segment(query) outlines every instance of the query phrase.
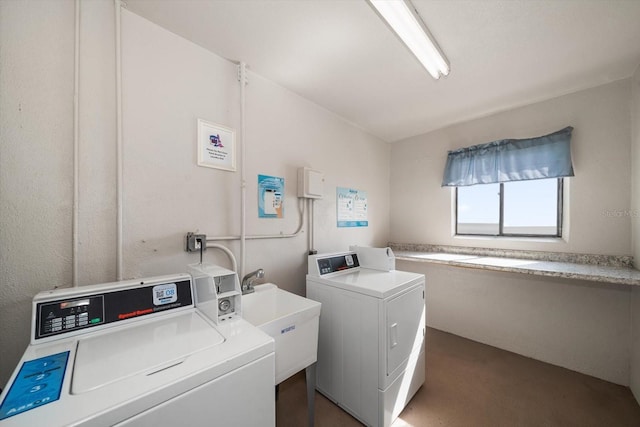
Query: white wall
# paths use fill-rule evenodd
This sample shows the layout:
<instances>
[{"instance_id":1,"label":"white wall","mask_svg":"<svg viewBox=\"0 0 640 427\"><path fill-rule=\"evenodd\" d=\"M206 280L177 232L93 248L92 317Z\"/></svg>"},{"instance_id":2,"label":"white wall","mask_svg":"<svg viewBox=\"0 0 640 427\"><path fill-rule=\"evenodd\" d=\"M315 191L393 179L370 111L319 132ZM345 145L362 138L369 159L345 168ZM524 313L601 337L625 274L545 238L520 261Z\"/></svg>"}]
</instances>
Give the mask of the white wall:
<instances>
[{"instance_id":1,"label":"white wall","mask_svg":"<svg viewBox=\"0 0 640 427\"><path fill-rule=\"evenodd\" d=\"M235 128L240 139L240 108L236 66L126 10L123 15L123 56L125 167L125 276L134 277L182 270L187 263L197 261L197 255L182 251L184 233L198 230L210 236L240 234L240 174L196 166L196 119L201 118ZM387 144L357 129L330 113L250 71L246 88L247 234L288 234L296 230L299 218L296 180L298 167L309 166L325 173L325 198L316 202L316 249L323 251L344 250L351 244L384 244L388 236L389 149ZM261 266L266 272L266 278L289 290L303 294L306 270L307 232L294 239L248 240L246 272ZM337 229L335 215L335 189L337 185L367 190L369 201L369 227L357 229ZM285 177L285 219L259 219L257 213L257 174ZM211 249L206 255L208 259L229 266L228 261L223 254ZM238 241L229 244L238 253Z\"/></svg>"},{"instance_id":2,"label":"white wall","mask_svg":"<svg viewBox=\"0 0 640 427\"><path fill-rule=\"evenodd\" d=\"M542 135L570 125L574 127L572 149L575 177L567 180L569 189L568 220L565 224L569 231L568 241L550 242L528 242L525 249L564 252L631 255L631 225L629 216L620 216L615 212L627 212L630 208L630 134L629 105L630 80L616 82L476 120L459 124L393 144L392 157L391 212L391 239L397 242L523 249L523 242L491 239L467 239L452 237L452 189L440 187L448 150L505 138L521 138Z\"/></svg>"},{"instance_id":3,"label":"white wall","mask_svg":"<svg viewBox=\"0 0 640 427\"><path fill-rule=\"evenodd\" d=\"M604 285L578 280L555 280L522 274L487 271L397 260L397 269L425 273L426 280L427 325L431 327L566 368L624 385L629 384L630 288L625 286Z\"/></svg>"},{"instance_id":4,"label":"white wall","mask_svg":"<svg viewBox=\"0 0 640 427\"><path fill-rule=\"evenodd\" d=\"M629 215L607 215L607 212L628 212L630 208L631 174L630 81L624 80L453 126L393 144L391 196L392 213L391 242L422 243L617 255L631 255L631 220ZM621 384L629 385L631 288L612 285L566 280L404 262L398 267L427 274L427 323L436 328ZM440 187L447 150L503 138L541 135L568 126L574 126L572 151L576 176L569 179L568 206L568 240L557 242L490 239L465 239L452 237L452 190Z\"/></svg>"},{"instance_id":5,"label":"white wall","mask_svg":"<svg viewBox=\"0 0 640 427\"><path fill-rule=\"evenodd\" d=\"M101 0L82 3L80 21L79 116L79 219L78 284L83 285L113 280L116 276L116 205L116 152L115 148L116 128L115 26L113 1Z\"/></svg>"},{"instance_id":6,"label":"white wall","mask_svg":"<svg viewBox=\"0 0 640 427\"><path fill-rule=\"evenodd\" d=\"M239 85L233 64L129 12L123 11L124 255L124 277L134 277L184 271L187 263L197 262L198 256L184 252L184 235L191 230L216 236L240 233L240 174L196 166L196 118L202 118L235 128L240 133ZM0 153L0 234L0 385L5 383L28 342L30 323L30 302L35 293L56 286L69 286L72 280L71 217L72 201L74 2L1 2L0 7L0 88L1 138ZM292 233L297 226L296 168L308 165L325 173L325 198L316 203L316 248L321 251L342 250L350 244L380 245L389 240L389 145L346 123L342 119L251 72L247 89L247 234ZM111 1L82 2L80 94L80 222L79 285L115 280L115 102L113 5ZM304 293L308 229L293 239L247 241L247 269L264 267L267 279L292 292ZM335 218L335 186L352 187L369 192L369 228L337 229ZM257 174L285 177L285 219L257 219ZM208 250L205 259L228 266L228 260L220 251ZM237 241L228 245L239 256Z\"/></svg>"},{"instance_id":7,"label":"white wall","mask_svg":"<svg viewBox=\"0 0 640 427\"><path fill-rule=\"evenodd\" d=\"M2 387L28 342L30 325L31 299L39 290L71 282L72 147L74 10L73 1L39 2L1 1L0 6L0 274L0 383Z\"/></svg>"},{"instance_id":8,"label":"white wall","mask_svg":"<svg viewBox=\"0 0 640 427\"><path fill-rule=\"evenodd\" d=\"M632 80L632 111L631 115L632 127L632 179L631 210L632 232L633 252L636 268L640 268L640 67L637 68ZM634 287L632 297L632 328L631 351L631 371L630 386L637 400L640 402L640 289Z\"/></svg>"}]
</instances>

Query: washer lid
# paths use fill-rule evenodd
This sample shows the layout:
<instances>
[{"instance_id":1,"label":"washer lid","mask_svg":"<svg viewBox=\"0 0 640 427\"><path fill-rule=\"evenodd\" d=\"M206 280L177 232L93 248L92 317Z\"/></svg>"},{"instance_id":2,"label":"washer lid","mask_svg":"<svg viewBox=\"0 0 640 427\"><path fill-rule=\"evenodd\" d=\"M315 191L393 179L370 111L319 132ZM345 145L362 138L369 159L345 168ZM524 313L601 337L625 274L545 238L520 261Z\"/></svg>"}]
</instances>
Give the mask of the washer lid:
<instances>
[{"instance_id":1,"label":"washer lid","mask_svg":"<svg viewBox=\"0 0 640 427\"><path fill-rule=\"evenodd\" d=\"M109 333L92 335L78 341L71 388L71 394L80 394L137 374L143 372L149 375L175 365L182 363L189 355L223 343L224 339L215 329L193 310L183 314L166 317L139 325L130 325Z\"/></svg>"}]
</instances>

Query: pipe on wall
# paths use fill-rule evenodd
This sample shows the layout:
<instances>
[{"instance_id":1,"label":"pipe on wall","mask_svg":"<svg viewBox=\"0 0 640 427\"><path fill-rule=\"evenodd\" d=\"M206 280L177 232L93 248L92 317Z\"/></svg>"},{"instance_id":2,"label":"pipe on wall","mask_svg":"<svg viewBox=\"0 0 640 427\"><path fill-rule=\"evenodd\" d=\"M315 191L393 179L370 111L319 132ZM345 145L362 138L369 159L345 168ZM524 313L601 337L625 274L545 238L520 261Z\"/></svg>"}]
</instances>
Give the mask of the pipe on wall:
<instances>
[{"instance_id":1,"label":"pipe on wall","mask_svg":"<svg viewBox=\"0 0 640 427\"><path fill-rule=\"evenodd\" d=\"M116 156L117 162L116 185L116 226L117 230L116 239L116 279L121 281L123 274L123 142L122 119L122 78L121 73L122 69L121 58L122 49L121 42L121 10L122 4L121 0L114 0L115 12L115 44L116 50L115 54L116 72Z\"/></svg>"},{"instance_id":2,"label":"pipe on wall","mask_svg":"<svg viewBox=\"0 0 640 427\"><path fill-rule=\"evenodd\" d=\"M278 234L252 235L245 235L246 240L270 239L285 238L290 238L298 236L302 231L304 223L304 211L305 213L304 205L300 205L299 201L299 221L297 229L292 233L286 234L282 233ZM208 242L236 240L240 240L241 237L236 235L229 235L227 236L219 236L209 237L205 240Z\"/></svg>"},{"instance_id":3,"label":"pipe on wall","mask_svg":"<svg viewBox=\"0 0 640 427\"><path fill-rule=\"evenodd\" d=\"M309 252L315 251L314 232L314 205L315 199L308 199L308 203L310 204L309 215L309 249L308 247Z\"/></svg>"},{"instance_id":4,"label":"pipe on wall","mask_svg":"<svg viewBox=\"0 0 640 427\"><path fill-rule=\"evenodd\" d=\"M238 268L236 259L232 251L227 248L224 246L219 244L211 243L207 241L206 244L206 248L213 248L222 250L229 258L232 264L232 271L237 272L237 268Z\"/></svg>"},{"instance_id":5,"label":"pipe on wall","mask_svg":"<svg viewBox=\"0 0 640 427\"><path fill-rule=\"evenodd\" d=\"M234 269L240 277L244 277L246 266L246 240L285 238L291 238L300 234L304 224L304 210L305 205L299 203L299 223L295 232L290 234L285 234L247 235L246 230L246 169L245 171L246 157L245 123L246 101L246 91L245 87L247 84L246 63L238 62L238 77L240 84L240 102L241 116L240 149L241 153L240 158L241 188L241 215L240 236L235 235L210 237L206 239L207 248L211 247L215 247L225 251L231 258L234 255L224 246L212 243L218 241L223 241L240 240L240 271L238 271L235 258L232 258Z\"/></svg>"},{"instance_id":6,"label":"pipe on wall","mask_svg":"<svg viewBox=\"0 0 640 427\"><path fill-rule=\"evenodd\" d=\"M241 219L240 242L241 262L239 276L243 278L246 266L246 179L245 162L246 158L245 135L245 97L246 75L246 63L240 61L239 68L240 90L241 116L241 129L240 144L241 156L240 160L241 178Z\"/></svg>"},{"instance_id":7,"label":"pipe on wall","mask_svg":"<svg viewBox=\"0 0 640 427\"><path fill-rule=\"evenodd\" d=\"M72 225L72 283L73 287L78 287L78 280L79 224L79 126L79 76L80 66L79 61L80 39L80 0L75 0L74 39L74 81L73 104L73 202Z\"/></svg>"}]
</instances>

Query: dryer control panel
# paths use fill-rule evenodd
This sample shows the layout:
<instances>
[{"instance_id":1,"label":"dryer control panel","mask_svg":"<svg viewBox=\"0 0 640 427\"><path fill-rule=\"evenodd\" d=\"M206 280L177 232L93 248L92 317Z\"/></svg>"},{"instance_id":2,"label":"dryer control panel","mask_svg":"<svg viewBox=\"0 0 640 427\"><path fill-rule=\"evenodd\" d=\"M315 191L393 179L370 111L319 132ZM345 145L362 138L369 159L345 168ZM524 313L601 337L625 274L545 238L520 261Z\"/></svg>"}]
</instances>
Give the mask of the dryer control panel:
<instances>
[{"instance_id":1,"label":"dryer control panel","mask_svg":"<svg viewBox=\"0 0 640 427\"><path fill-rule=\"evenodd\" d=\"M313 255L309 256L308 263L308 274L311 276L320 277L339 272L352 271L360 268L358 257L355 252L347 252L345 253L331 254Z\"/></svg>"}]
</instances>

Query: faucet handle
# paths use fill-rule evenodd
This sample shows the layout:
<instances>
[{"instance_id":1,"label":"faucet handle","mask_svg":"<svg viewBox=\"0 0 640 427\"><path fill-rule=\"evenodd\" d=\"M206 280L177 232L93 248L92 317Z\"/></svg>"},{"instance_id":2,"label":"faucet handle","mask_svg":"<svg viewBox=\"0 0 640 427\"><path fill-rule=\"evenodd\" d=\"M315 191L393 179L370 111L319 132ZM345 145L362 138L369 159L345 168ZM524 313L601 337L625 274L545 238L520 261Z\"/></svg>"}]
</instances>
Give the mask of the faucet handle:
<instances>
[{"instance_id":1,"label":"faucet handle","mask_svg":"<svg viewBox=\"0 0 640 427\"><path fill-rule=\"evenodd\" d=\"M264 269L260 268L248 274L243 277L241 285L241 289L243 294L250 293L254 292L253 286L253 282L258 279L264 277Z\"/></svg>"}]
</instances>

